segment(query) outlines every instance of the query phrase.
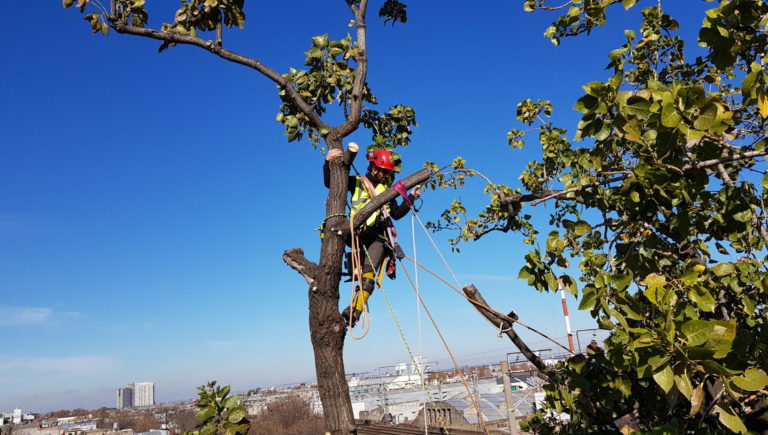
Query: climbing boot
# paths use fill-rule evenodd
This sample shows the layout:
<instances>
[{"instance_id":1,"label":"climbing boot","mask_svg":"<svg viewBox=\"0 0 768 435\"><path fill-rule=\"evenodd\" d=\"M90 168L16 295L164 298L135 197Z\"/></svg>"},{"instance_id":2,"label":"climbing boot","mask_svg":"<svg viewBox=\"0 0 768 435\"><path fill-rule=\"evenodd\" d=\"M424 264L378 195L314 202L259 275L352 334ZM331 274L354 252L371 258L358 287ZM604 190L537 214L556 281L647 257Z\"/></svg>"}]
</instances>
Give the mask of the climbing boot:
<instances>
[{"instance_id":1,"label":"climbing boot","mask_svg":"<svg viewBox=\"0 0 768 435\"><path fill-rule=\"evenodd\" d=\"M350 325L350 327L354 327L359 320L361 312L354 308L347 307L342 311L342 316L346 324ZM350 311L352 312L350 320Z\"/></svg>"},{"instance_id":2,"label":"climbing boot","mask_svg":"<svg viewBox=\"0 0 768 435\"><path fill-rule=\"evenodd\" d=\"M342 315L346 323L354 327L359 320L365 305L367 301L374 289L375 285L375 281L370 278L363 278L362 283L362 290L358 287L351 305L343 310Z\"/></svg>"}]
</instances>

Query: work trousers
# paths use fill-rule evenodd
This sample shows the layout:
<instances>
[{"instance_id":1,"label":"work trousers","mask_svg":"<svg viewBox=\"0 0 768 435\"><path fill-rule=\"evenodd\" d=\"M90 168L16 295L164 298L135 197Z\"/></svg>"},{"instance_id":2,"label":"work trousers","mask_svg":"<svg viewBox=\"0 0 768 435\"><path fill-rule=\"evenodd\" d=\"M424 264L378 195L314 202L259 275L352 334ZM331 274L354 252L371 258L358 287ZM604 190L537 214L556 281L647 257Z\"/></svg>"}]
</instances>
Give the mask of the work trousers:
<instances>
[{"instance_id":1,"label":"work trousers","mask_svg":"<svg viewBox=\"0 0 768 435\"><path fill-rule=\"evenodd\" d=\"M368 230L363 232L360 236L360 241L365 250L361 254L363 265L362 269L363 277L367 277L372 279L376 279L377 272L381 269L385 260L391 255L391 251L384 237L381 233Z\"/></svg>"}]
</instances>

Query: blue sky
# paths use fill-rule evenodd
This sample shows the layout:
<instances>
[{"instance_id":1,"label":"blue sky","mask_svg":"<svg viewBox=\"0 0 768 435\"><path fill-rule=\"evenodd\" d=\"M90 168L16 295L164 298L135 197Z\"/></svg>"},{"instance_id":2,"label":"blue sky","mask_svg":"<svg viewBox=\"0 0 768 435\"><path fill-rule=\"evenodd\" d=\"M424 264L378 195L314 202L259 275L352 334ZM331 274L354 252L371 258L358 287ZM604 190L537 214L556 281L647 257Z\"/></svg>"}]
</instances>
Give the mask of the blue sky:
<instances>
[{"instance_id":1,"label":"blue sky","mask_svg":"<svg viewBox=\"0 0 768 435\"><path fill-rule=\"evenodd\" d=\"M8 21L0 30L0 47L6 59L0 73L0 127L0 335L0 412L19 406L26 412L115 405L115 389L131 381L155 381L157 401L192 399L196 387L214 378L239 390L313 380L314 366L308 332L306 282L280 260L283 250L299 246L316 261L326 193L321 181L322 155L305 143L287 143L275 116L279 102L273 84L253 71L218 59L199 49L178 46L158 55L158 42L120 35L93 36L77 11L61 9L61 3L9 2L4 8ZM458 155L496 182L517 186L517 177L527 161L538 156L534 142L521 152L507 147L504 134L515 125L515 105L523 98L548 98L555 106L555 119L572 133L578 116L571 108L585 83L606 78L607 52L623 43L623 28L637 28L636 16L614 7L609 26L596 30L589 39L566 40L557 48L541 35L554 16L523 13L518 2L485 2L482 7L454 0L439 2L409 2L407 25L386 26L376 18L376 1L369 12L369 82L383 110L397 103L415 107L419 126L408 149L402 149L405 174L418 170L426 159L445 165ZM521 320L565 342L565 331L558 294L539 294L516 278L526 248L517 237L496 233L451 255L443 234L435 238L462 283L475 283L494 308L517 311ZM312 35L327 33L337 40L349 32L344 2L303 2L290 12L277 2L246 2L246 30L225 32L225 46L261 60L279 72L301 66ZM501 340L465 300L421 272L423 296L460 363L496 362L515 350L508 340ZM370 300L374 326L364 341L347 340L345 352L347 372L368 372L409 358L380 291ZM420 345L414 293L402 273L384 285L412 348L422 349L438 370L451 368L450 359L425 318ZM475 181L459 192L426 192L420 217L432 220L456 196L479 208L483 184ZM683 25L682 34L691 42L708 3L692 0L663 4ZM446 270L417 226L417 258L440 273ZM573 330L595 327L588 315L576 311L577 302L569 296ZM411 216L397 223L402 241L411 254ZM523 330L521 334L535 349L552 346ZM360 130L348 139L366 145L370 135ZM171 18L150 15L151 26ZM689 57L703 51L689 42ZM531 210L545 217L547 205Z\"/></svg>"}]
</instances>

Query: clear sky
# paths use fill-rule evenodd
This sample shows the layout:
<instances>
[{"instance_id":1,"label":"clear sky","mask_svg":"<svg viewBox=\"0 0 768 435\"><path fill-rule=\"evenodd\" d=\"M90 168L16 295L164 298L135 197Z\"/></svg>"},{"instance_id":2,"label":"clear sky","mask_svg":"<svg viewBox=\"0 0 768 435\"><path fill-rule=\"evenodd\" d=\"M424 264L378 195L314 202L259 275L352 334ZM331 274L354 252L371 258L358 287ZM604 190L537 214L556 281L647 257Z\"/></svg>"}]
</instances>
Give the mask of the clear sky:
<instances>
[{"instance_id":1,"label":"clear sky","mask_svg":"<svg viewBox=\"0 0 768 435\"><path fill-rule=\"evenodd\" d=\"M76 9L63 10L60 2L15 1L4 4L5 24L1 27L0 114L0 412L19 406L26 412L115 406L116 389L130 382L154 381L157 401L192 399L196 387L212 379L232 385L235 391L314 380L314 366L307 321L307 284L280 259L283 250L300 246L315 261L320 247L317 227L323 218L322 154L305 143L288 143L274 118L279 104L274 84L258 74L196 48L178 47L157 54L158 42L111 33L107 38L93 34ZM606 79L607 52L623 43L623 28L637 28L638 9L629 15L614 7L607 27L556 47L541 35L554 15L524 13L518 1L475 2L449 0L441 2L408 1L408 24L385 25L376 16L379 2L373 2L369 14L369 82L383 110L397 103L415 107L419 125L410 147L402 150L405 174L418 170L427 159L445 165L458 155L496 182L518 187L517 177L527 161L538 156L534 142L521 152L506 146L505 133L515 126L515 106L522 98L548 98L555 106L555 119L573 135L578 113L571 109L586 82ZM527 248L517 236L498 233L451 254L443 234L435 239L462 283L474 283L499 311L515 310L523 321L566 342L559 295L538 293L516 278ZM259 59L279 72L301 66L312 35L327 33L336 40L347 34L350 17L342 1L284 3L247 1L245 30L225 32L225 47ZM419 276L424 298L456 356L464 365L499 360L515 350L466 301L422 272ZM347 372L368 372L409 359L380 290L371 298L372 330L363 341L347 339L345 354ZM401 270L399 279L384 283L412 350L423 352L437 370L453 367L424 313L420 341L415 296ZM459 192L425 192L421 219L432 220L456 197L480 207L483 184L475 181ZM683 25L682 34L692 42L708 2L689 0L663 3ZM417 257L439 273L448 275L417 223ZM573 330L595 327L587 313L576 312L577 301L569 296ZM412 255L410 215L397 223L403 244ZM532 348L551 348L551 344L521 329ZM367 146L370 136L361 130L348 139ZM150 26L170 19L170 15L150 15ZM547 205L531 209L541 217L543 235ZM689 43L689 56L703 54L695 43ZM352 288L344 284L341 298L348 298Z\"/></svg>"}]
</instances>

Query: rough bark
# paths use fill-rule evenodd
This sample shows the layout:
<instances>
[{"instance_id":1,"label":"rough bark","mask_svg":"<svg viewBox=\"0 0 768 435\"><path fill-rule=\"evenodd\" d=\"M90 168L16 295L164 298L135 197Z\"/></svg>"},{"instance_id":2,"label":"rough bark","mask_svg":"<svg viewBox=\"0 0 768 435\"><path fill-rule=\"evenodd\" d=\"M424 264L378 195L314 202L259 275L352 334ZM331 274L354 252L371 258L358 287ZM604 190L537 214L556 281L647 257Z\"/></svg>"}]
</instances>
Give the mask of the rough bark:
<instances>
[{"instance_id":1,"label":"rough bark","mask_svg":"<svg viewBox=\"0 0 768 435\"><path fill-rule=\"evenodd\" d=\"M343 234L328 229L340 226L349 221L344 216L345 211L349 168L342 159L336 159L330 163L330 186L326 202L326 216L333 216L327 220L322 241L318 271L314 284L309 287L309 324L312 344L314 351L317 382L327 428L332 434L341 434L354 433L354 420L345 373L343 355L343 348L346 331L346 325L339 313L338 305L339 297L339 286L345 242ZM332 136L327 139L328 149L342 149L341 142L336 140Z\"/></svg>"},{"instance_id":2,"label":"rough bark","mask_svg":"<svg viewBox=\"0 0 768 435\"><path fill-rule=\"evenodd\" d=\"M489 310L488 305L477 288L473 284L463 287L463 291L477 311L482 315L496 328L504 332L526 358L540 371L542 375L547 376L547 367L543 362L521 339L512 328L512 322L493 311Z\"/></svg>"},{"instance_id":3,"label":"rough bark","mask_svg":"<svg viewBox=\"0 0 768 435\"><path fill-rule=\"evenodd\" d=\"M349 234L349 221L345 216L349 164L354 156L348 149L346 158L333 160L330 164L330 186L326 204L326 215L331 217L326 221L318 266L305 258L301 249L297 248L286 251L283 256L285 262L300 273L309 282L309 324L313 348L315 352L315 362L319 393L323 407L327 428L333 434L354 433L354 421L344 367L343 348L347 325L338 312L339 286L345 242ZM397 191L390 188L377 197L355 215L355 222L362 222L382 205L398 195ZM428 170L421 170L401 180L408 189L426 181L430 174ZM341 142L329 138L327 142L329 149L342 149Z\"/></svg>"}]
</instances>

